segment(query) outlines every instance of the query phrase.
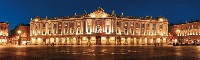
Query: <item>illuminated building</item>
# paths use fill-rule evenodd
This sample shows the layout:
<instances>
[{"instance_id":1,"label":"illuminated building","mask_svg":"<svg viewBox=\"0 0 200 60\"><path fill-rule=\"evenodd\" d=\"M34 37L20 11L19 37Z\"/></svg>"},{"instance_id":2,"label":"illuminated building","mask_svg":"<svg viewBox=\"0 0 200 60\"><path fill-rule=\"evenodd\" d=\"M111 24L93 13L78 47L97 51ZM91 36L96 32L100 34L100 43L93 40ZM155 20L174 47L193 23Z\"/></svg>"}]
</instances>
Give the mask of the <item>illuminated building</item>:
<instances>
[{"instance_id":1,"label":"illuminated building","mask_svg":"<svg viewBox=\"0 0 200 60\"><path fill-rule=\"evenodd\" d=\"M47 18L41 18L37 16L32 19L31 18L30 27L30 32L31 44L40 44L38 45L45 44L49 44L54 43L58 45L62 44L71 45L85 45L89 44L96 45L150 45L154 43L166 43L167 38L168 34L168 20L163 17L152 18L151 16L141 17L127 16L123 16L123 12L120 16L116 15L114 11L110 14L106 13L102 8L98 8L93 12L89 14L85 11L86 12L82 15L77 15L75 12L75 15L70 17L69 16L59 17L50 18L46 17Z\"/></svg>"},{"instance_id":2,"label":"illuminated building","mask_svg":"<svg viewBox=\"0 0 200 60\"><path fill-rule=\"evenodd\" d=\"M198 21L191 21L193 22L188 22L184 23L176 24L169 27L169 33L171 34L172 38L170 38L172 42L181 43L186 44L190 44L194 43L194 39L195 40L199 43L200 43L199 39L200 41L200 22Z\"/></svg>"},{"instance_id":3,"label":"illuminated building","mask_svg":"<svg viewBox=\"0 0 200 60\"><path fill-rule=\"evenodd\" d=\"M17 26L12 30L11 30L9 35L10 41L12 44L18 44L19 42L18 41L20 40L20 43L23 45L28 42L30 42L30 25L28 24L20 24ZM20 31L20 34L17 32ZM20 35L20 36L19 37L19 35Z\"/></svg>"},{"instance_id":4,"label":"illuminated building","mask_svg":"<svg viewBox=\"0 0 200 60\"><path fill-rule=\"evenodd\" d=\"M7 43L8 39L8 24L9 26L8 22L0 22L0 45L5 44Z\"/></svg>"}]
</instances>

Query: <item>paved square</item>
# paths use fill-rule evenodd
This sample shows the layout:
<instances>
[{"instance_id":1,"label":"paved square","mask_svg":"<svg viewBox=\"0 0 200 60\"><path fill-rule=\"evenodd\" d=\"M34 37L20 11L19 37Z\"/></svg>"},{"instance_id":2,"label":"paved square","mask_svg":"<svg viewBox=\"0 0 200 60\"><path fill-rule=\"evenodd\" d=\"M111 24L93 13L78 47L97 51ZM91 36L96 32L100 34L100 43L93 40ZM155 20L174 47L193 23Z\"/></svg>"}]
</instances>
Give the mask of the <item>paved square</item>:
<instances>
[{"instance_id":1,"label":"paved square","mask_svg":"<svg viewBox=\"0 0 200 60\"><path fill-rule=\"evenodd\" d=\"M153 46L90 46L84 45L86 46L0 46L0 60L196 60L200 59L200 46L194 47L196 46L175 46L177 47L172 46L168 46L156 47L156 48Z\"/></svg>"}]
</instances>

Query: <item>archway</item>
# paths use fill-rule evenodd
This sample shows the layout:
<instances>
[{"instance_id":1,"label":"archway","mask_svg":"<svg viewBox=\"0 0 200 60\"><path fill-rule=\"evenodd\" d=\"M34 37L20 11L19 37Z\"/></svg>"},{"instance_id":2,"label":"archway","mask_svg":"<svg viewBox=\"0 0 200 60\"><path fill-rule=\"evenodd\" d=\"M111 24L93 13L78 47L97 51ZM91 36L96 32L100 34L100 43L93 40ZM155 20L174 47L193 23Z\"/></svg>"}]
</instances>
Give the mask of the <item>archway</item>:
<instances>
[{"instance_id":1,"label":"archway","mask_svg":"<svg viewBox=\"0 0 200 60\"><path fill-rule=\"evenodd\" d=\"M101 36L96 36L96 45L101 45Z\"/></svg>"},{"instance_id":2,"label":"archway","mask_svg":"<svg viewBox=\"0 0 200 60\"><path fill-rule=\"evenodd\" d=\"M117 45L121 45L121 38L119 37L117 37Z\"/></svg>"}]
</instances>

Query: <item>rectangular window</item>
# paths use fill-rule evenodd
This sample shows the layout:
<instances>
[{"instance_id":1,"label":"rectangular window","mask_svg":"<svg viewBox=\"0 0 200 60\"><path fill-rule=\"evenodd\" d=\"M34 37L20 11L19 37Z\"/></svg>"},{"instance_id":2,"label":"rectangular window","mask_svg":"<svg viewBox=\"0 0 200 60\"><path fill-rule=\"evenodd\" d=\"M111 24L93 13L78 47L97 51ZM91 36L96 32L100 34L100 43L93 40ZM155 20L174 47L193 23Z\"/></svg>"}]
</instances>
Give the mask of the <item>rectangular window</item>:
<instances>
[{"instance_id":1,"label":"rectangular window","mask_svg":"<svg viewBox=\"0 0 200 60\"><path fill-rule=\"evenodd\" d=\"M109 33L109 27L107 27L107 33Z\"/></svg>"},{"instance_id":2,"label":"rectangular window","mask_svg":"<svg viewBox=\"0 0 200 60\"><path fill-rule=\"evenodd\" d=\"M45 24L43 24L43 29L45 26Z\"/></svg>"},{"instance_id":3,"label":"rectangular window","mask_svg":"<svg viewBox=\"0 0 200 60\"><path fill-rule=\"evenodd\" d=\"M62 26L62 22L60 22L59 25L60 28Z\"/></svg>"},{"instance_id":4,"label":"rectangular window","mask_svg":"<svg viewBox=\"0 0 200 60\"><path fill-rule=\"evenodd\" d=\"M135 28L139 28L139 24L137 22L135 26L137 27Z\"/></svg>"},{"instance_id":5,"label":"rectangular window","mask_svg":"<svg viewBox=\"0 0 200 60\"><path fill-rule=\"evenodd\" d=\"M88 25L88 33L90 33L90 27Z\"/></svg>"},{"instance_id":6,"label":"rectangular window","mask_svg":"<svg viewBox=\"0 0 200 60\"><path fill-rule=\"evenodd\" d=\"M78 27L78 33L80 33L80 27Z\"/></svg>"},{"instance_id":7,"label":"rectangular window","mask_svg":"<svg viewBox=\"0 0 200 60\"><path fill-rule=\"evenodd\" d=\"M119 26L117 29L117 33L119 33Z\"/></svg>"},{"instance_id":8,"label":"rectangular window","mask_svg":"<svg viewBox=\"0 0 200 60\"><path fill-rule=\"evenodd\" d=\"M63 29L65 30L65 34L67 34L67 28Z\"/></svg>"},{"instance_id":9,"label":"rectangular window","mask_svg":"<svg viewBox=\"0 0 200 60\"><path fill-rule=\"evenodd\" d=\"M39 25L35 24L36 29L38 29L38 26Z\"/></svg>"},{"instance_id":10,"label":"rectangular window","mask_svg":"<svg viewBox=\"0 0 200 60\"><path fill-rule=\"evenodd\" d=\"M101 32L100 31L100 26L97 26L97 33Z\"/></svg>"},{"instance_id":11,"label":"rectangular window","mask_svg":"<svg viewBox=\"0 0 200 60\"><path fill-rule=\"evenodd\" d=\"M65 38L65 42L67 42L67 38Z\"/></svg>"},{"instance_id":12,"label":"rectangular window","mask_svg":"<svg viewBox=\"0 0 200 60\"><path fill-rule=\"evenodd\" d=\"M49 34L51 34L51 28L49 28Z\"/></svg>"},{"instance_id":13,"label":"rectangular window","mask_svg":"<svg viewBox=\"0 0 200 60\"><path fill-rule=\"evenodd\" d=\"M38 33L37 29L35 32L36 36Z\"/></svg>"},{"instance_id":14,"label":"rectangular window","mask_svg":"<svg viewBox=\"0 0 200 60\"><path fill-rule=\"evenodd\" d=\"M56 24L53 24L53 28L56 28Z\"/></svg>"},{"instance_id":15,"label":"rectangular window","mask_svg":"<svg viewBox=\"0 0 200 60\"><path fill-rule=\"evenodd\" d=\"M131 27L131 32L133 35L133 29Z\"/></svg>"},{"instance_id":16,"label":"rectangular window","mask_svg":"<svg viewBox=\"0 0 200 60\"><path fill-rule=\"evenodd\" d=\"M52 26L51 23L49 23L49 30Z\"/></svg>"},{"instance_id":17,"label":"rectangular window","mask_svg":"<svg viewBox=\"0 0 200 60\"><path fill-rule=\"evenodd\" d=\"M139 32L139 30L137 28L135 33L138 34Z\"/></svg>"},{"instance_id":18,"label":"rectangular window","mask_svg":"<svg viewBox=\"0 0 200 60\"><path fill-rule=\"evenodd\" d=\"M54 29L54 34L56 34L56 29Z\"/></svg>"},{"instance_id":19,"label":"rectangular window","mask_svg":"<svg viewBox=\"0 0 200 60\"><path fill-rule=\"evenodd\" d=\"M155 34L155 30L153 28L152 33L153 34Z\"/></svg>"},{"instance_id":20,"label":"rectangular window","mask_svg":"<svg viewBox=\"0 0 200 60\"><path fill-rule=\"evenodd\" d=\"M67 27L68 23L64 23L64 26Z\"/></svg>"},{"instance_id":21,"label":"rectangular window","mask_svg":"<svg viewBox=\"0 0 200 60\"><path fill-rule=\"evenodd\" d=\"M127 32L127 28L125 28L125 34L129 33Z\"/></svg>"},{"instance_id":22,"label":"rectangular window","mask_svg":"<svg viewBox=\"0 0 200 60\"><path fill-rule=\"evenodd\" d=\"M160 25L160 29L162 29L162 27L164 26Z\"/></svg>"},{"instance_id":23,"label":"rectangular window","mask_svg":"<svg viewBox=\"0 0 200 60\"><path fill-rule=\"evenodd\" d=\"M146 27L145 26L145 24L142 24L142 28Z\"/></svg>"},{"instance_id":24,"label":"rectangular window","mask_svg":"<svg viewBox=\"0 0 200 60\"><path fill-rule=\"evenodd\" d=\"M45 29L43 29L43 34L45 34Z\"/></svg>"},{"instance_id":25,"label":"rectangular window","mask_svg":"<svg viewBox=\"0 0 200 60\"><path fill-rule=\"evenodd\" d=\"M162 33L162 30L160 30L160 33Z\"/></svg>"},{"instance_id":26,"label":"rectangular window","mask_svg":"<svg viewBox=\"0 0 200 60\"><path fill-rule=\"evenodd\" d=\"M152 27L155 28L155 24L153 24Z\"/></svg>"},{"instance_id":27,"label":"rectangular window","mask_svg":"<svg viewBox=\"0 0 200 60\"><path fill-rule=\"evenodd\" d=\"M34 33L35 32L31 29L30 30L32 33L31 35L35 34Z\"/></svg>"},{"instance_id":28,"label":"rectangular window","mask_svg":"<svg viewBox=\"0 0 200 60\"><path fill-rule=\"evenodd\" d=\"M118 20L117 25L118 26L120 26L120 22Z\"/></svg>"},{"instance_id":29,"label":"rectangular window","mask_svg":"<svg viewBox=\"0 0 200 60\"><path fill-rule=\"evenodd\" d=\"M58 33L61 34L61 28L59 28Z\"/></svg>"},{"instance_id":30,"label":"rectangular window","mask_svg":"<svg viewBox=\"0 0 200 60\"><path fill-rule=\"evenodd\" d=\"M73 27L74 25L74 23L72 22L70 22L70 27Z\"/></svg>"},{"instance_id":31,"label":"rectangular window","mask_svg":"<svg viewBox=\"0 0 200 60\"><path fill-rule=\"evenodd\" d=\"M100 21L97 21L98 26L100 23Z\"/></svg>"},{"instance_id":32,"label":"rectangular window","mask_svg":"<svg viewBox=\"0 0 200 60\"><path fill-rule=\"evenodd\" d=\"M71 27L70 29L70 33L73 33L73 29Z\"/></svg>"},{"instance_id":33,"label":"rectangular window","mask_svg":"<svg viewBox=\"0 0 200 60\"><path fill-rule=\"evenodd\" d=\"M141 34L144 34L144 29L142 29Z\"/></svg>"}]
</instances>

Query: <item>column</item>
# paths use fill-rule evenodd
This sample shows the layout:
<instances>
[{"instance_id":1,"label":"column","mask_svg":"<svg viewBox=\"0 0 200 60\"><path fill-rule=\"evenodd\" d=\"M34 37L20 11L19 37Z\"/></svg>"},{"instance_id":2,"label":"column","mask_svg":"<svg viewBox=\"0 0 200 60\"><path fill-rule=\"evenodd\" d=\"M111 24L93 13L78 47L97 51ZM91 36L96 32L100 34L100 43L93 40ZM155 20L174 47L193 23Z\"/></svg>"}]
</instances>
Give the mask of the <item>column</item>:
<instances>
[{"instance_id":1,"label":"column","mask_svg":"<svg viewBox=\"0 0 200 60\"><path fill-rule=\"evenodd\" d=\"M83 19L83 34L87 33L86 32L86 25L87 27L86 23L87 24L85 19L84 21Z\"/></svg>"},{"instance_id":2,"label":"column","mask_svg":"<svg viewBox=\"0 0 200 60\"><path fill-rule=\"evenodd\" d=\"M133 30L134 34L133 32L134 36L136 32L136 26L135 28L136 24L135 26L135 20L133 23L133 28L134 32Z\"/></svg>"},{"instance_id":3,"label":"column","mask_svg":"<svg viewBox=\"0 0 200 60\"><path fill-rule=\"evenodd\" d=\"M96 23L95 22L97 21L93 20L92 19L93 23L92 22L93 26L92 24L93 33L95 33L95 31L96 27L95 29Z\"/></svg>"},{"instance_id":4,"label":"column","mask_svg":"<svg viewBox=\"0 0 200 60\"><path fill-rule=\"evenodd\" d=\"M101 24L101 27L100 27L103 33L104 31L105 33L104 29L105 23L104 21L106 20L102 20L102 23L104 23L104 24Z\"/></svg>"},{"instance_id":5,"label":"column","mask_svg":"<svg viewBox=\"0 0 200 60\"><path fill-rule=\"evenodd\" d=\"M76 35L77 29L77 21L75 19L74 24L74 31L73 35Z\"/></svg>"},{"instance_id":6,"label":"column","mask_svg":"<svg viewBox=\"0 0 200 60\"><path fill-rule=\"evenodd\" d=\"M113 30L115 31L113 31L115 35L116 31L116 20L113 20L113 28L114 26Z\"/></svg>"},{"instance_id":7,"label":"column","mask_svg":"<svg viewBox=\"0 0 200 60\"><path fill-rule=\"evenodd\" d=\"M112 24L114 24L112 19L111 22L111 35L113 33L113 29L114 25Z\"/></svg>"},{"instance_id":8,"label":"column","mask_svg":"<svg viewBox=\"0 0 200 60\"><path fill-rule=\"evenodd\" d=\"M125 21L121 20L121 24L120 29L121 30L120 33L123 32L124 32L124 22Z\"/></svg>"}]
</instances>

